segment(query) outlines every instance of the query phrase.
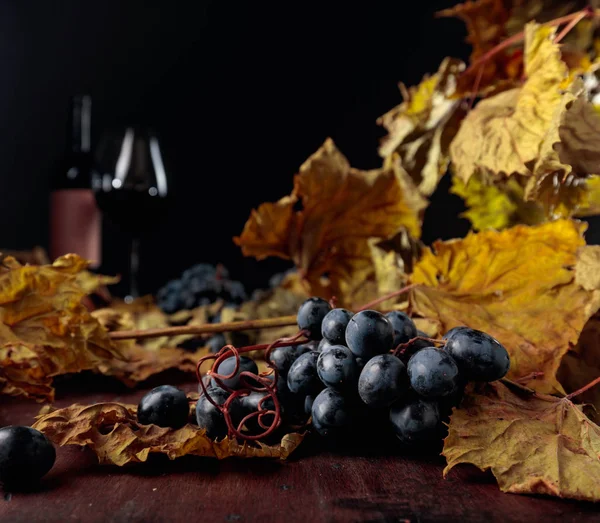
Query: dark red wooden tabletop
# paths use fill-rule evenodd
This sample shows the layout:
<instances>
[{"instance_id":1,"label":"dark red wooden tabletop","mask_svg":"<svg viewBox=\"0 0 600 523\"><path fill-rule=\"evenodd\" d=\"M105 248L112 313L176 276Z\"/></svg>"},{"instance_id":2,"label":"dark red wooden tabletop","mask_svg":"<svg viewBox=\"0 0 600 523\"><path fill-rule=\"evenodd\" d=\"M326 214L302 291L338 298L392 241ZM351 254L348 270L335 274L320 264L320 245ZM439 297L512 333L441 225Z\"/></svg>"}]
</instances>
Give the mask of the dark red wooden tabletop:
<instances>
[{"instance_id":1,"label":"dark red wooden tabletop","mask_svg":"<svg viewBox=\"0 0 600 523\"><path fill-rule=\"evenodd\" d=\"M18 523L35 521L130 522L196 521L211 522L325 522L348 521L386 522L397 521L466 521L565 522L600 521L600 504L504 494L499 491L493 477L469 467L455 469L446 480L442 478L443 460L435 457L408 456L373 448L348 452L321 451L309 442L298 449L287 462L263 460L217 460L205 458L186 457L172 462L159 456L146 463L122 467L99 466L91 450L72 447L58 448L56 465L34 491L9 495L0 500L0 520ZM63 382L58 390L56 406L63 407L75 402L88 404L107 400L137 403L145 389L130 391L110 380L83 375ZM5 397L0 404L1 424L31 424L40 405ZM182 388L193 389L192 383Z\"/></svg>"}]
</instances>

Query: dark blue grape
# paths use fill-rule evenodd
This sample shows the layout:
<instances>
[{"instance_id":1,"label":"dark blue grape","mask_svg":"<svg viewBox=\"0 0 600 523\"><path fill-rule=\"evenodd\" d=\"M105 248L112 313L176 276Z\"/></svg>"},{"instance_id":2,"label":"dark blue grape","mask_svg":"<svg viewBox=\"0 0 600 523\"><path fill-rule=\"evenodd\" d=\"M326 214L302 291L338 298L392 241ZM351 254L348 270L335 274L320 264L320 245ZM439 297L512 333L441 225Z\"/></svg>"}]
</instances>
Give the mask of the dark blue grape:
<instances>
[{"instance_id":1,"label":"dark blue grape","mask_svg":"<svg viewBox=\"0 0 600 523\"><path fill-rule=\"evenodd\" d=\"M306 344L296 346L287 346L277 347L271 351L269 358L274 367L278 370L280 376L287 377L290 367L299 356L311 350Z\"/></svg>"},{"instance_id":2,"label":"dark blue grape","mask_svg":"<svg viewBox=\"0 0 600 523\"><path fill-rule=\"evenodd\" d=\"M303 396L308 395L315 395L324 387L318 375L317 368L317 362L319 353L315 351L304 353L294 361L289 370L287 378L287 384L290 391Z\"/></svg>"},{"instance_id":3,"label":"dark blue grape","mask_svg":"<svg viewBox=\"0 0 600 523\"><path fill-rule=\"evenodd\" d=\"M277 382L277 398L278 398L283 412L286 418L294 417L296 418L304 416L304 406L305 396L291 392L288 387L286 378L279 376Z\"/></svg>"},{"instance_id":4,"label":"dark blue grape","mask_svg":"<svg viewBox=\"0 0 600 523\"><path fill-rule=\"evenodd\" d=\"M327 313L322 322L322 326L321 330L323 338L328 340L333 345L345 345L345 332L348 324L354 313L342 308L336 308Z\"/></svg>"},{"instance_id":5,"label":"dark blue grape","mask_svg":"<svg viewBox=\"0 0 600 523\"><path fill-rule=\"evenodd\" d=\"M56 456L54 447L44 434L32 428L23 426L7 426L0 429L0 482L9 488L26 488L37 482L53 467Z\"/></svg>"},{"instance_id":6,"label":"dark blue grape","mask_svg":"<svg viewBox=\"0 0 600 523\"><path fill-rule=\"evenodd\" d=\"M344 436L349 430L353 423L353 405L351 401L338 392L330 388L326 388L316 396L311 409L313 425L316 431L323 436Z\"/></svg>"},{"instance_id":7,"label":"dark blue grape","mask_svg":"<svg viewBox=\"0 0 600 523\"><path fill-rule=\"evenodd\" d=\"M314 401L315 397L308 395L305 397L304 406L304 410L306 415L311 415L312 408Z\"/></svg>"},{"instance_id":8,"label":"dark blue grape","mask_svg":"<svg viewBox=\"0 0 600 523\"><path fill-rule=\"evenodd\" d=\"M419 395L428 398L437 398L451 394L456 388L459 382L459 372L456 364L446 351L433 347L429 347L420 350L410 358L407 368L411 386Z\"/></svg>"},{"instance_id":9,"label":"dark blue grape","mask_svg":"<svg viewBox=\"0 0 600 523\"><path fill-rule=\"evenodd\" d=\"M232 281L228 280L223 283L223 287L222 296L226 301L231 303L240 304L247 300L247 294L243 284L238 281Z\"/></svg>"},{"instance_id":10,"label":"dark blue grape","mask_svg":"<svg viewBox=\"0 0 600 523\"><path fill-rule=\"evenodd\" d=\"M510 368L510 359L507 350L495 339L486 333L473 329L462 327L446 334L447 340L445 348L455 361L466 380L489 382L497 380L505 376Z\"/></svg>"},{"instance_id":11,"label":"dark blue grape","mask_svg":"<svg viewBox=\"0 0 600 523\"><path fill-rule=\"evenodd\" d=\"M238 369L236 373L233 377L221 380L224 385L232 389L237 389L241 384L239 374L244 371L250 372L256 374L258 373L258 368L255 362L251 358L244 356L240 356ZM236 362L235 357L231 356L221 362L218 366L217 373L223 376L228 376L232 374L235 368ZM212 385L217 387L218 383L213 379Z\"/></svg>"},{"instance_id":12,"label":"dark blue grape","mask_svg":"<svg viewBox=\"0 0 600 523\"><path fill-rule=\"evenodd\" d=\"M392 325L388 319L382 314L376 311L370 310L365 310L354 315L349 322L345 334L347 345L356 357L368 359L378 354L382 354L388 352L393 348L394 332Z\"/></svg>"},{"instance_id":13,"label":"dark blue grape","mask_svg":"<svg viewBox=\"0 0 600 523\"><path fill-rule=\"evenodd\" d=\"M183 272L182 277L182 281L188 281L192 279L214 279L216 276L216 268L209 264L204 263L200 263L189 268Z\"/></svg>"},{"instance_id":14,"label":"dark blue grape","mask_svg":"<svg viewBox=\"0 0 600 523\"><path fill-rule=\"evenodd\" d=\"M411 339L417 336L417 329L411 318L403 312L399 311L392 311L386 314L386 318L390 321L394 330L394 334L393 347L395 348L400 344L408 342Z\"/></svg>"},{"instance_id":15,"label":"dark blue grape","mask_svg":"<svg viewBox=\"0 0 600 523\"><path fill-rule=\"evenodd\" d=\"M415 340L403 349L399 355L399 357L404 364L407 365L409 360L414 354L420 350L431 346L431 342L424 340ZM417 336L428 337L428 335L422 331L417 330Z\"/></svg>"},{"instance_id":16,"label":"dark blue grape","mask_svg":"<svg viewBox=\"0 0 600 523\"><path fill-rule=\"evenodd\" d=\"M405 444L412 445L434 440L439 438L440 430L440 416L437 403L419 399L410 403L406 404L398 402L393 405L390 410L390 419L392 427L398 438Z\"/></svg>"},{"instance_id":17,"label":"dark blue grape","mask_svg":"<svg viewBox=\"0 0 600 523\"><path fill-rule=\"evenodd\" d=\"M164 385L155 388L143 396L138 406L137 413L138 422L144 425L154 424L163 427L170 427L176 429L183 427L188 421L189 413L189 402L185 393L181 390L170 385Z\"/></svg>"},{"instance_id":18,"label":"dark blue grape","mask_svg":"<svg viewBox=\"0 0 600 523\"><path fill-rule=\"evenodd\" d=\"M271 397L265 392L252 391L249 395L245 396L240 399L240 416L242 418L254 412L260 411L275 411L275 405ZM264 432L266 430L261 427L258 418L260 417L263 424L268 427L274 422L274 414L262 414L251 418L244 423L249 432L256 434Z\"/></svg>"},{"instance_id":19,"label":"dark blue grape","mask_svg":"<svg viewBox=\"0 0 600 523\"><path fill-rule=\"evenodd\" d=\"M228 431L227 425L224 416L219 409L212 404L204 393L199 399L196 406L196 420L199 427L206 430L206 435L212 439L221 439L227 435ZM230 395L228 392L220 388L213 387L209 387L206 392L217 405L222 405L226 402ZM242 411L238 399L232 401L230 408L230 413L233 424L237 427L242 418Z\"/></svg>"},{"instance_id":20,"label":"dark blue grape","mask_svg":"<svg viewBox=\"0 0 600 523\"><path fill-rule=\"evenodd\" d=\"M382 354L372 358L367 362L362 371L358 383L358 392L362 400L366 405L376 408L388 406L400 398L407 392L408 384L405 365L395 356L391 354Z\"/></svg>"},{"instance_id":21,"label":"dark blue grape","mask_svg":"<svg viewBox=\"0 0 600 523\"><path fill-rule=\"evenodd\" d=\"M210 353L216 353L220 351L226 344L227 346L227 341L225 337L222 333L217 333L212 336L205 344L210 348Z\"/></svg>"},{"instance_id":22,"label":"dark blue grape","mask_svg":"<svg viewBox=\"0 0 600 523\"><path fill-rule=\"evenodd\" d=\"M458 326L452 328L446 332L442 338L442 339L446 340L457 332L460 331L465 330L469 330L469 328L465 326Z\"/></svg>"},{"instance_id":23,"label":"dark blue grape","mask_svg":"<svg viewBox=\"0 0 600 523\"><path fill-rule=\"evenodd\" d=\"M173 314L182 307L180 297L180 293L182 289L182 284L180 280L171 280L157 292L157 305L167 314Z\"/></svg>"},{"instance_id":24,"label":"dark blue grape","mask_svg":"<svg viewBox=\"0 0 600 523\"><path fill-rule=\"evenodd\" d=\"M320 352L324 352L328 350L335 345L325 338L324 338L319 341L316 351Z\"/></svg>"},{"instance_id":25,"label":"dark blue grape","mask_svg":"<svg viewBox=\"0 0 600 523\"><path fill-rule=\"evenodd\" d=\"M307 337L312 340L318 340L322 338L321 329L323 320L326 315L331 309L330 303L320 298L315 297L311 297L302 304L298 310L297 319L299 329L307 332Z\"/></svg>"},{"instance_id":26,"label":"dark blue grape","mask_svg":"<svg viewBox=\"0 0 600 523\"><path fill-rule=\"evenodd\" d=\"M359 374L359 370L352 352L346 347L342 345L334 345L329 350L320 353L317 362L317 371L320 379L326 386L339 391L349 391L356 387Z\"/></svg>"}]
</instances>

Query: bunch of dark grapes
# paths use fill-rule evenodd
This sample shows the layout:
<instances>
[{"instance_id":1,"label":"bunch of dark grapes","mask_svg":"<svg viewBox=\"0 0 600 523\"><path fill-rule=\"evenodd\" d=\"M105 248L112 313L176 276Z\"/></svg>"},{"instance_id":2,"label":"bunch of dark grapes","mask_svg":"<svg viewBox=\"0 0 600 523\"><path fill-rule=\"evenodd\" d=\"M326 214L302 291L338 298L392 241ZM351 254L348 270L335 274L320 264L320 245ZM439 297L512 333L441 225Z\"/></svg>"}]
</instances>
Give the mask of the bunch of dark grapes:
<instances>
[{"instance_id":1,"label":"bunch of dark grapes","mask_svg":"<svg viewBox=\"0 0 600 523\"><path fill-rule=\"evenodd\" d=\"M229 273L223 265L214 266L209 264L197 264L183 272L180 278L170 281L157 292L157 304L166 314L171 314L183 309L189 309L213 303L220 298L225 304L238 305L247 299L245 288L241 282L229 279Z\"/></svg>"},{"instance_id":2,"label":"bunch of dark grapes","mask_svg":"<svg viewBox=\"0 0 600 523\"><path fill-rule=\"evenodd\" d=\"M502 378L509 370L509 357L505 348L488 334L465 327L457 327L445 334L441 348L433 345L404 312L394 311L385 315L371 309L356 313L340 308L332 309L327 301L313 296L299 307L297 318L299 330L310 340L306 343L278 346L267 353L268 364L277 371L267 379L277 379L276 396L283 424L304 424L310 415L316 432L335 441L349 437L357 432L374 432L373 427L385 420L385 427L406 445L426 444L440 440L452 408L459 404L468 381L490 382ZM195 422L213 439L223 438L230 432L222 408L226 405L233 427L243 426L243 434L257 437L274 423L275 404L272 396L266 389L250 390L247 376L241 376L242 371L258 375L257 365L250 357L240 356L236 373L236 356L232 355L221 359L213 371L224 378L206 376L196 408ZM183 392L171 386L163 386L153 390L144 397L138 408L138 421L177 428L188 422L188 400Z\"/></svg>"},{"instance_id":3,"label":"bunch of dark grapes","mask_svg":"<svg viewBox=\"0 0 600 523\"><path fill-rule=\"evenodd\" d=\"M287 387L290 392L304 397L316 431L323 436L343 437L385 416L389 419L388 426L404 444L419 444L441 439L445 422L461 399L467 381L493 381L502 378L509 371L509 357L505 348L488 334L465 327L454 328L445 335L443 347L434 347L430 341L417 338L426 336L418 330L411 318L402 312L394 311L385 315L372 309L354 313L341 308L331 309L327 301L311 297L298 310L298 326L315 342L320 340L317 347L299 354L291 352L276 365L281 375L287 375ZM395 351L402 343L404 350Z\"/></svg>"}]
</instances>

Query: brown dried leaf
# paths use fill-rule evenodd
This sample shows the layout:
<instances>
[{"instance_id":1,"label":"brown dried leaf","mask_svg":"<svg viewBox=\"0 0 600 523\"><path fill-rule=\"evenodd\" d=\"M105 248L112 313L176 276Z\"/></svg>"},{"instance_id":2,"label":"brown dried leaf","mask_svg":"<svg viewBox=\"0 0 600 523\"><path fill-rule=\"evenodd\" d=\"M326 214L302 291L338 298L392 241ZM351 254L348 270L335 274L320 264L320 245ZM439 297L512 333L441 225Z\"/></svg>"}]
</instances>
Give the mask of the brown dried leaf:
<instances>
[{"instance_id":1,"label":"brown dried leaf","mask_svg":"<svg viewBox=\"0 0 600 523\"><path fill-rule=\"evenodd\" d=\"M539 156L541 146L562 97L560 87L568 75L567 67L561 60L559 46L554 43L555 29L531 23L526 26L525 39L525 67L527 79L521 88L506 91L481 101L466 117L450 147L450 154L456 174L465 184L476 171L493 176L509 176L515 174L531 177L533 167Z\"/></svg>"},{"instance_id":2,"label":"brown dried leaf","mask_svg":"<svg viewBox=\"0 0 600 523\"><path fill-rule=\"evenodd\" d=\"M483 470L491 469L502 491L521 494L542 494L587 501L600 501L600 428L586 417L579 406L567 399L537 394L509 383L495 382L474 389L466 395L460 408L454 410L450 422L448 436L445 440L443 454L447 460L444 476L456 465L462 463L472 464Z\"/></svg>"},{"instance_id":3,"label":"brown dried leaf","mask_svg":"<svg viewBox=\"0 0 600 523\"><path fill-rule=\"evenodd\" d=\"M52 400L54 392L52 385L53 376L96 368L100 363L110 360L124 358L102 327L81 302L87 293L82 286L82 275L89 263L75 255L67 255L56 260L52 265L40 266L22 266L14 261L4 262L4 269L0 274L0 389L4 394L23 395L40 400ZM89 288L90 277L85 276L84 288Z\"/></svg>"},{"instance_id":4,"label":"brown dried leaf","mask_svg":"<svg viewBox=\"0 0 600 523\"><path fill-rule=\"evenodd\" d=\"M221 441L213 441L206 436L203 430L193 425L189 424L180 429L163 428L153 425L141 425L136 421L136 406L116 403L101 403L89 406L74 405L38 417L33 427L42 432L57 445L76 445L89 447L97 454L100 463L121 466L130 463L146 461L151 453L163 453L172 460L185 455L191 455L211 457L222 459L229 457L252 458L273 458L286 459L302 441L304 435L293 433L283 436L280 443L275 445L241 443L226 438Z\"/></svg>"},{"instance_id":5,"label":"brown dried leaf","mask_svg":"<svg viewBox=\"0 0 600 523\"><path fill-rule=\"evenodd\" d=\"M352 168L330 139L302 165L296 177L293 194L274 204L265 204L251 215L240 237L234 239L246 256L254 256L259 259L274 255L293 260L310 293L326 297L337 296L341 303L351 302L357 283L372 274L373 269L367 240L372 237L385 239L391 237L403 226L416 238L420 235L421 215L426 203L418 194L405 192L408 182L399 168L395 165L369 171L362 171ZM274 222L287 224L277 229L282 234L273 234L272 227Z\"/></svg>"},{"instance_id":6,"label":"brown dried leaf","mask_svg":"<svg viewBox=\"0 0 600 523\"><path fill-rule=\"evenodd\" d=\"M422 285L411 291L412 310L424 317L439 321L442 333L457 325L465 325L487 332L499 340L511 354L510 379L524 378L535 372L544 372L543 377L524 379L525 384L544 393L565 392L555 377L562 359L571 345L575 345L586 322L600 308L600 294L593 281L581 274L576 278L579 249L584 245L583 235L585 224L566 219L535 226L517 226L501 232L489 231L468 235L465 239L434 243L433 250L425 249L412 274L411 281Z\"/></svg>"},{"instance_id":7,"label":"brown dried leaf","mask_svg":"<svg viewBox=\"0 0 600 523\"><path fill-rule=\"evenodd\" d=\"M440 179L446 172L449 161L448 151L450 143L458 131L458 126L464 115L464 110L460 109L460 100L453 98L456 88L456 78L464 68L464 63L456 59L446 58L440 66L438 72L430 77L425 77L419 85L408 89L403 84L399 85L405 99L402 103L379 118L377 123L385 127L389 134L381 142L379 153L383 158L391 158L394 153L399 155L402 166L417 186L420 193L428 197L433 193Z\"/></svg>"}]
</instances>

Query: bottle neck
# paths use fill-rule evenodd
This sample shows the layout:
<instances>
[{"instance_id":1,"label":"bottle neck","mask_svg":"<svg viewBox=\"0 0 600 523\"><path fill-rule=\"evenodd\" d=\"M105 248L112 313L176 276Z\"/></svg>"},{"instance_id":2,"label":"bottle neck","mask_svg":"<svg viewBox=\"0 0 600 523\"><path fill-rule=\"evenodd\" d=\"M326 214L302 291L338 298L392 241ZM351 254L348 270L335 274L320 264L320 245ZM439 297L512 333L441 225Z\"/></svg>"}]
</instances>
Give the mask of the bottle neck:
<instances>
[{"instance_id":1,"label":"bottle neck","mask_svg":"<svg viewBox=\"0 0 600 523\"><path fill-rule=\"evenodd\" d=\"M71 102L68 134L69 138L67 143L68 151L72 154L89 154L91 151L91 112L92 104L90 95L80 95L72 97Z\"/></svg>"}]
</instances>

